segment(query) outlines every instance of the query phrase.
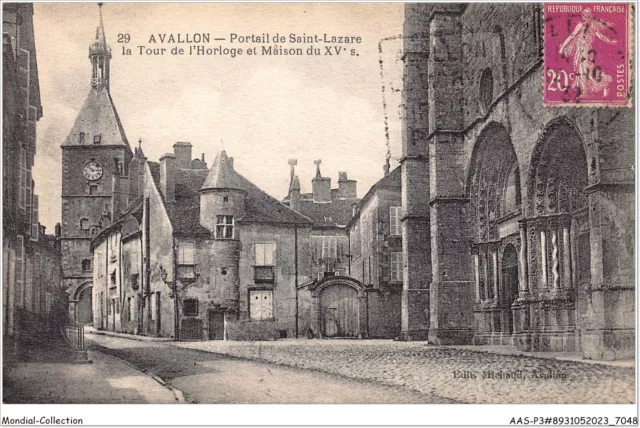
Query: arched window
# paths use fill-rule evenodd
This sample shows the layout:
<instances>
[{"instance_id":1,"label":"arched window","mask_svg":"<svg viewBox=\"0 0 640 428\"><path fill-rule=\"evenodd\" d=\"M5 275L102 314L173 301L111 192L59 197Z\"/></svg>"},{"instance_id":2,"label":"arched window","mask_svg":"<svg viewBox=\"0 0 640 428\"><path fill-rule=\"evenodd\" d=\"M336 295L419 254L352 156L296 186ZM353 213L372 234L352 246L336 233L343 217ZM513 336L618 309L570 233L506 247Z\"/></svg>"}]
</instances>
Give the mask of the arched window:
<instances>
[{"instance_id":1,"label":"arched window","mask_svg":"<svg viewBox=\"0 0 640 428\"><path fill-rule=\"evenodd\" d=\"M89 259L83 259L82 262L82 271L85 272L91 271L91 260Z\"/></svg>"},{"instance_id":2,"label":"arched window","mask_svg":"<svg viewBox=\"0 0 640 428\"><path fill-rule=\"evenodd\" d=\"M494 85L492 71L490 68L485 68L482 73L480 80L480 101L482 113L486 113L488 111L489 107L493 101L494 95Z\"/></svg>"},{"instance_id":3,"label":"arched window","mask_svg":"<svg viewBox=\"0 0 640 428\"><path fill-rule=\"evenodd\" d=\"M80 221L80 229L83 230L88 230L89 228L89 220L86 218L81 218Z\"/></svg>"}]
</instances>

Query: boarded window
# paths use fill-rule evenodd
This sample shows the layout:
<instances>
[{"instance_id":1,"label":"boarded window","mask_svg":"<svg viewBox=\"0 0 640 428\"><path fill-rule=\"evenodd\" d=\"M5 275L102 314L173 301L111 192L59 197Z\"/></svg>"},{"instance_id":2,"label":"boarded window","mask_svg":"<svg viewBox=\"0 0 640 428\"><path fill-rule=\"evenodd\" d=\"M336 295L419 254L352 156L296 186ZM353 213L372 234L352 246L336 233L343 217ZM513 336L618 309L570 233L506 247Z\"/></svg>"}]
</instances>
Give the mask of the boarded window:
<instances>
[{"instance_id":1,"label":"boarded window","mask_svg":"<svg viewBox=\"0 0 640 428\"><path fill-rule=\"evenodd\" d=\"M196 299L185 299L183 302L183 315L186 316L197 316L198 314L198 300Z\"/></svg>"},{"instance_id":2,"label":"boarded window","mask_svg":"<svg viewBox=\"0 0 640 428\"><path fill-rule=\"evenodd\" d=\"M392 281L402 281L403 259L402 252L393 252L390 256L390 273Z\"/></svg>"},{"instance_id":3,"label":"boarded window","mask_svg":"<svg viewBox=\"0 0 640 428\"><path fill-rule=\"evenodd\" d=\"M249 295L249 312L251 320L264 320L273 319L273 294L272 290L250 290Z\"/></svg>"},{"instance_id":4,"label":"boarded window","mask_svg":"<svg viewBox=\"0 0 640 428\"><path fill-rule=\"evenodd\" d=\"M276 257L276 243L255 243L255 266L274 266Z\"/></svg>"},{"instance_id":5,"label":"boarded window","mask_svg":"<svg viewBox=\"0 0 640 428\"><path fill-rule=\"evenodd\" d=\"M178 264L183 265L191 265L195 264L195 243L192 241L180 241L178 245Z\"/></svg>"},{"instance_id":6,"label":"boarded window","mask_svg":"<svg viewBox=\"0 0 640 428\"><path fill-rule=\"evenodd\" d=\"M401 235L401 221L400 223L401 215L401 207L397 206L391 206L390 209L390 235Z\"/></svg>"}]
</instances>

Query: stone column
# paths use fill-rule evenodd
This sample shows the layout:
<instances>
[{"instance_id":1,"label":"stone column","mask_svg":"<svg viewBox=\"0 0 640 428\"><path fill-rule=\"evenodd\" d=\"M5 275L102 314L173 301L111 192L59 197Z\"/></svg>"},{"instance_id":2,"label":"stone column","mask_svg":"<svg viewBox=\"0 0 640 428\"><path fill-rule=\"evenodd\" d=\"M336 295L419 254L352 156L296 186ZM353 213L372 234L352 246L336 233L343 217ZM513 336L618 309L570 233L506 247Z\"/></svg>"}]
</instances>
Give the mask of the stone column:
<instances>
[{"instance_id":1,"label":"stone column","mask_svg":"<svg viewBox=\"0 0 640 428\"><path fill-rule=\"evenodd\" d=\"M558 243L557 245L558 233L555 227L552 231L551 239L552 249L552 258L551 262L552 274L552 287L553 291L560 291L559 274L558 267L559 269L558 250Z\"/></svg>"},{"instance_id":2,"label":"stone column","mask_svg":"<svg viewBox=\"0 0 640 428\"><path fill-rule=\"evenodd\" d=\"M573 288L572 272L571 265L571 249L570 234L568 225L564 225L562 228L563 240L563 272L565 280L564 288L568 290Z\"/></svg>"},{"instance_id":3,"label":"stone column","mask_svg":"<svg viewBox=\"0 0 640 428\"><path fill-rule=\"evenodd\" d=\"M540 283L542 289L546 289L548 284L547 279L547 256L546 237L546 233L543 229L540 232L540 243L541 255L540 253L541 259L540 277L541 285Z\"/></svg>"},{"instance_id":4,"label":"stone column","mask_svg":"<svg viewBox=\"0 0 640 428\"><path fill-rule=\"evenodd\" d=\"M527 235L526 226L522 223L520 223L520 239L521 243L519 255L520 271L520 290L521 294L528 294L529 290L528 277L528 256Z\"/></svg>"},{"instance_id":5,"label":"stone column","mask_svg":"<svg viewBox=\"0 0 640 428\"><path fill-rule=\"evenodd\" d=\"M491 254L492 256L492 262L493 284L493 296L494 300L498 301L498 267L497 250L492 250Z\"/></svg>"},{"instance_id":6,"label":"stone column","mask_svg":"<svg viewBox=\"0 0 640 428\"><path fill-rule=\"evenodd\" d=\"M478 254L473 254L474 277L475 283L475 292L476 300L475 298L476 303L480 303L481 298L480 291L480 281L479 274L480 276L479 267L479 258Z\"/></svg>"}]
</instances>

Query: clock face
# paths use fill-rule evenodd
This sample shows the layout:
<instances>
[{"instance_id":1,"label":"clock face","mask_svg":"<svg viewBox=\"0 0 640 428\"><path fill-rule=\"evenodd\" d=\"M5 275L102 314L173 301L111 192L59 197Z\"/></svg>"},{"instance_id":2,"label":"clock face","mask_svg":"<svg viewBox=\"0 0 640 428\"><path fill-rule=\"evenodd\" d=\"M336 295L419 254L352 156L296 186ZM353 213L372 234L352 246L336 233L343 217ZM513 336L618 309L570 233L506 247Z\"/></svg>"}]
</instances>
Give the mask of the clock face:
<instances>
[{"instance_id":1,"label":"clock face","mask_svg":"<svg viewBox=\"0 0 640 428\"><path fill-rule=\"evenodd\" d=\"M92 160L86 163L83 168L83 173L85 177L89 180L95 180L99 179L102 175L103 171L101 165L97 162Z\"/></svg>"}]
</instances>

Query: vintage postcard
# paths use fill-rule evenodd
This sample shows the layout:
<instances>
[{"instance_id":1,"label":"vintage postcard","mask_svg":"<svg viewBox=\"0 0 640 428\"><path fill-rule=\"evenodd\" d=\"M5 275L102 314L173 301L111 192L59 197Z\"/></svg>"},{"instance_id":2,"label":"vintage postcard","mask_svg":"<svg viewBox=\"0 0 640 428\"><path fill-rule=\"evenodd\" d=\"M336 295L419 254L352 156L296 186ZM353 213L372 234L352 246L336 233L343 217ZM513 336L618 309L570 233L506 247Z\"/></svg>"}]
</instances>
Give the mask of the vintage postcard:
<instances>
[{"instance_id":1,"label":"vintage postcard","mask_svg":"<svg viewBox=\"0 0 640 428\"><path fill-rule=\"evenodd\" d=\"M219 425L248 424L471 425L637 425L636 364L636 145L634 3L145 3L3 2L3 96L2 425ZM334 406L330 404L413 404L401 407ZM267 404L322 405L276 407ZM118 412L112 404L131 404Z\"/></svg>"}]
</instances>

